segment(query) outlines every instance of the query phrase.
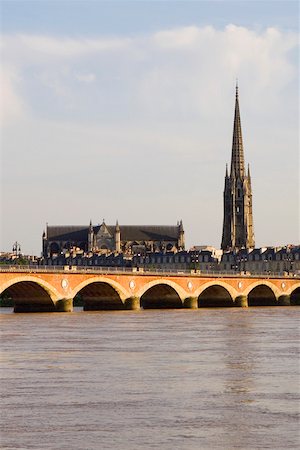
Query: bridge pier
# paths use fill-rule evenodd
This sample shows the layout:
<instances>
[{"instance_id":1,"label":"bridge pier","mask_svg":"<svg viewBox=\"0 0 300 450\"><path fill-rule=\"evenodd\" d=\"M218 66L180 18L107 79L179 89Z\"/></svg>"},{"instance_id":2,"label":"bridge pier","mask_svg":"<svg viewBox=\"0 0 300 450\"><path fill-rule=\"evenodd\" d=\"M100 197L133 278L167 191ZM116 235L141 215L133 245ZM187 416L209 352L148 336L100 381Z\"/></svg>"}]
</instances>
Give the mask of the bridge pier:
<instances>
[{"instance_id":1,"label":"bridge pier","mask_svg":"<svg viewBox=\"0 0 300 450\"><path fill-rule=\"evenodd\" d=\"M126 310L139 310L140 308L140 299L141 298L132 296L126 299L124 305Z\"/></svg>"},{"instance_id":2,"label":"bridge pier","mask_svg":"<svg viewBox=\"0 0 300 450\"><path fill-rule=\"evenodd\" d=\"M56 311L59 312L72 312L73 310L73 299L62 298L56 302Z\"/></svg>"},{"instance_id":3,"label":"bridge pier","mask_svg":"<svg viewBox=\"0 0 300 450\"><path fill-rule=\"evenodd\" d=\"M194 309L198 309L198 298L196 297L186 297L188 298L184 299L183 307L185 308Z\"/></svg>"},{"instance_id":4,"label":"bridge pier","mask_svg":"<svg viewBox=\"0 0 300 450\"><path fill-rule=\"evenodd\" d=\"M291 304L290 300L290 296L285 294L278 296L278 305L281 306L290 306Z\"/></svg>"},{"instance_id":5,"label":"bridge pier","mask_svg":"<svg viewBox=\"0 0 300 450\"><path fill-rule=\"evenodd\" d=\"M240 307L242 307L247 308L248 306L248 299L246 295L240 295L236 297L235 302L235 306Z\"/></svg>"}]
</instances>

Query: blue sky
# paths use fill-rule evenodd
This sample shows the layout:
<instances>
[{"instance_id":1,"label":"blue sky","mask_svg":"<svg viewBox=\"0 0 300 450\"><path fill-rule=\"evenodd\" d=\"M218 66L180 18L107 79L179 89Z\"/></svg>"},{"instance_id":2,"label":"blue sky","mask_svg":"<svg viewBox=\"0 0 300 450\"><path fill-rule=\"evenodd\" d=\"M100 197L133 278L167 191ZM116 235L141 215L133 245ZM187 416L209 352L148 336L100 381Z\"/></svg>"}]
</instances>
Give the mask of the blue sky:
<instances>
[{"instance_id":1,"label":"blue sky","mask_svg":"<svg viewBox=\"0 0 300 450\"><path fill-rule=\"evenodd\" d=\"M253 180L254 223L257 246L299 243L299 139L298 34L299 2L279 1L164 2L88 1L1 1L1 8L1 166L1 250L10 250L14 241L18 239L24 252L40 254L41 236L45 224L88 224L90 219L96 224L104 217L107 223L134 224L174 224L182 218L185 227L187 247L196 244L220 245L222 226L222 200L226 162L230 162L235 82L239 77L241 114L246 162L250 163Z\"/></svg>"},{"instance_id":2,"label":"blue sky","mask_svg":"<svg viewBox=\"0 0 300 450\"><path fill-rule=\"evenodd\" d=\"M220 29L230 23L237 23L242 26L258 29L271 25L281 28L298 30L299 6L297 1L254 1L149 1L111 1L66 1L62 0L42 1L26 1L2 0L2 32L38 32L64 35L68 34L77 35L121 34L130 35L137 33L151 32L164 28L195 24L199 26L211 24Z\"/></svg>"}]
</instances>

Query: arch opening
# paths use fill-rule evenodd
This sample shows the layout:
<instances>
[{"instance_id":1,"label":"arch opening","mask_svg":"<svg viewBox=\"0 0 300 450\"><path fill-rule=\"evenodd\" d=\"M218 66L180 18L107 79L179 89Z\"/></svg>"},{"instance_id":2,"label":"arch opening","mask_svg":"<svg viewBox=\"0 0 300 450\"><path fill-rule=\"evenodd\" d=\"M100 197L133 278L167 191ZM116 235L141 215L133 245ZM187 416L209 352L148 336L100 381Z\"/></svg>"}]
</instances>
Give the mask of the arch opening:
<instances>
[{"instance_id":1,"label":"arch opening","mask_svg":"<svg viewBox=\"0 0 300 450\"><path fill-rule=\"evenodd\" d=\"M109 283L103 282L94 282L89 284L80 290L76 295L74 299L74 304L82 304L84 310L117 310L124 309L124 305L118 293Z\"/></svg>"},{"instance_id":2,"label":"arch opening","mask_svg":"<svg viewBox=\"0 0 300 450\"><path fill-rule=\"evenodd\" d=\"M224 286L214 285L207 288L199 295L198 300L198 307L234 307L234 302L230 294Z\"/></svg>"},{"instance_id":3,"label":"arch opening","mask_svg":"<svg viewBox=\"0 0 300 450\"><path fill-rule=\"evenodd\" d=\"M182 302L178 294L174 288L166 284L158 284L148 289L141 297L140 304L143 309L174 309L182 308L183 306Z\"/></svg>"},{"instance_id":4,"label":"arch opening","mask_svg":"<svg viewBox=\"0 0 300 450\"><path fill-rule=\"evenodd\" d=\"M296 305L300 305L300 287L298 287L291 293L290 300L291 305L295 306Z\"/></svg>"},{"instance_id":5,"label":"arch opening","mask_svg":"<svg viewBox=\"0 0 300 450\"><path fill-rule=\"evenodd\" d=\"M249 292L248 297L248 306L276 306L277 304L276 297L274 293L271 288L265 285L259 285L254 288Z\"/></svg>"},{"instance_id":6,"label":"arch opening","mask_svg":"<svg viewBox=\"0 0 300 450\"><path fill-rule=\"evenodd\" d=\"M55 304L53 302L49 294L42 286L35 282L29 281L22 281L16 283L5 289L1 295L1 297L6 299L12 302L14 308L14 312L51 312L56 310Z\"/></svg>"}]
</instances>

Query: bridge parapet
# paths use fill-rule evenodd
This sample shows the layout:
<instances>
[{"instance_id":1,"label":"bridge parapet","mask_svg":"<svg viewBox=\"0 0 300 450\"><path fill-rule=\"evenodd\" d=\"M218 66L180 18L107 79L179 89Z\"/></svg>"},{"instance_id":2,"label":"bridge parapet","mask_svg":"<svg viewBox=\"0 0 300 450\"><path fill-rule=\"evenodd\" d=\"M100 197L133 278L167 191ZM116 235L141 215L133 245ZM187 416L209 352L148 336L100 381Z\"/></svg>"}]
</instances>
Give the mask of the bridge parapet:
<instances>
[{"instance_id":1,"label":"bridge parapet","mask_svg":"<svg viewBox=\"0 0 300 450\"><path fill-rule=\"evenodd\" d=\"M226 277L241 278L257 278L270 279L274 278L295 279L300 279L300 274L291 272L249 272L225 271L201 270L203 271L193 269L189 270L184 269L180 270L140 268L130 267L115 267L93 266L47 266L25 265L0 265L0 272L25 273L70 273L93 274L99 273L108 275L117 274L135 274L139 276L158 275L168 275L182 277L190 276L195 277L206 277L222 278Z\"/></svg>"}]
</instances>

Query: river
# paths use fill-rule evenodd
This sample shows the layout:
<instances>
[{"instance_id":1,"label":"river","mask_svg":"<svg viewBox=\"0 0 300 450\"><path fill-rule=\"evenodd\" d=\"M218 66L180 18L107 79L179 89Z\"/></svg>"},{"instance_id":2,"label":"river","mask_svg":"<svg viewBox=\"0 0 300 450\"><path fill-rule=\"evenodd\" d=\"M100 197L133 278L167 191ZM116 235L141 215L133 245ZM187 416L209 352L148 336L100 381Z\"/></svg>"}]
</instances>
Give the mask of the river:
<instances>
[{"instance_id":1,"label":"river","mask_svg":"<svg viewBox=\"0 0 300 450\"><path fill-rule=\"evenodd\" d=\"M6 450L16 449L87 450L132 450L151 449L170 450L295 449L300 447L299 416L300 369L299 364L299 307L255 307L249 308L204 308L197 310L160 310L101 312L83 312L78 308L72 313L14 314L11 309L1 308L1 449Z\"/></svg>"}]
</instances>

